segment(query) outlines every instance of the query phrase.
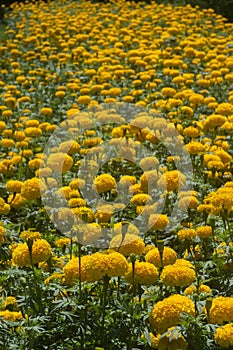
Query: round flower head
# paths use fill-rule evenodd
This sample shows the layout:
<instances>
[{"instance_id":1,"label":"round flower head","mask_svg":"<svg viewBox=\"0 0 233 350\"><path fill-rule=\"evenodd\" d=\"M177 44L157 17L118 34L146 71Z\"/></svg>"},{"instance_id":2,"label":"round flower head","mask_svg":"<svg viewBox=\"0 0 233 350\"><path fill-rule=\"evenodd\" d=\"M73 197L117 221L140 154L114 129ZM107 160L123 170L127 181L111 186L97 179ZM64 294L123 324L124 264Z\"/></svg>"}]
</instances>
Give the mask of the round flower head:
<instances>
[{"instance_id":1,"label":"round flower head","mask_svg":"<svg viewBox=\"0 0 233 350\"><path fill-rule=\"evenodd\" d=\"M173 287L174 286L186 286L191 284L195 280L196 276L195 271L191 268L174 263L173 265L168 265L164 267L160 277L162 281L165 285Z\"/></svg>"},{"instance_id":2,"label":"round flower head","mask_svg":"<svg viewBox=\"0 0 233 350\"><path fill-rule=\"evenodd\" d=\"M8 214L10 212L11 208L9 204L5 203L4 199L2 198L0 198L0 215L3 214Z\"/></svg>"},{"instance_id":3,"label":"round flower head","mask_svg":"<svg viewBox=\"0 0 233 350\"><path fill-rule=\"evenodd\" d=\"M41 235L40 233L35 231L27 230L28 231L24 231L20 234L20 238L23 239L27 240L25 241L32 240L41 239Z\"/></svg>"},{"instance_id":4,"label":"round flower head","mask_svg":"<svg viewBox=\"0 0 233 350\"><path fill-rule=\"evenodd\" d=\"M197 228L196 231L197 236L203 239L208 239L206 238L212 237L213 233L212 228L211 226L201 226Z\"/></svg>"},{"instance_id":5,"label":"round flower head","mask_svg":"<svg viewBox=\"0 0 233 350\"><path fill-rule=\"evenodd\" d=\"M199 136L199 131L196 127L190 126L188 127L183 130L183 134L188 137L195 138Z\"/></svg>"},{"instance_id":6,"label":"round flower head","mask_svg":"<svg viewBox=\"0 0 233 350\"><path fill-rule=\"evenodd\" d=\"M34 241L32 247L32 260L34 264L45 261L47 261L51 255L52 250L50 245L46 240L42 239L37 239L39 240ZM18 245L14 250L12 254L12 259L14 263L15 264L21 267L24 266L30 265L31 263L30 255L29 250L27 243L21 243L23 244L18 244Z\"/></svg>"},{"instance_id":7,"label":"round flower head","mask_svg":"<svg viewBox=\"0 0 233 350\"><path fill-rule=\"evenodd\" d=\"M195 155L203 153L205 149L203 144L199 143L201 142L193 141L189 143L185 146L186 151L192 155Z\"/></svg>"},{"instance_id":8,"label":"round flower head","mask_svg":"<svg viewBox=\"0 0 233 350\"><path fill-rule=\"evenodd\" d=\"M80 149L80 146L76 141L70 140L69 141L63 142L59 145L59 152L65 153L69 153L67 154L72 155L78 153Z\"/></svg>"},{"instance_id":9,"label":"round flower head","mask_svg":"<svg viewBox=\"0 0 233 350\"><path fill-rule=\"evenodd\" d=\"M89 223L82 225L74 225L72 228L73 234L77 234L77 237L81 240L82 244L91 244L98 240L98 238L100 238L102 234L102 230L100 225L94 222L93 223Z\"/></svg>"},{"instance_id":10,"label":"round flower head","mask_svg":"<svg viewBox=\"0 0 233 350\"><path fill-rule=\"evenodd\" d=\"M145 205L151 203L152 199L153 198L149 195L144 193L142 194L136 194L131 198L130 203L134 205Z\"/></svg>"},{"instance_id":11,"label":"round flower head","mask_svg":"<svg viewBox=\"0 0 233 350\"><path fill-rule=\"evenodd\" d=\"M126 187L127 188L136 183L136 177L132 176L125 175L123 176L122 176L119 182L122 187Z\"/></svg>"},{"instance_id":12,"label":"round flower head","mask_svg":"<svg viewBox=\"0 0 233 350\"><path fill-rule=\"evenodd\" d=\"M9 180L6 184L6 188L8 192L20 193L21 192L22 182L17 180Z\"/></svg>"},{"instance_id":13,"label":"round flower head","mask_svg":"<svg viewBox=\"0 0 233 350\"><path fill-rule=\"evenodd\" d=\"M168 247L164 247L162 254L162 258L163 266L174 264L177 258L177 254L176 253L173 249ZM161 263L160 254L158 249L157 247L150 250L149 250L145 257L146 261L147 261L153 264L157 267L161 267Z\"/></svg>"},{"instance_id":14,"label":"round flower head","mask_svg":"<svg viewBox=\"0 0 233 350\"><path fill-rule=\"evenodd\" d=\"M153 329L157 332L162 333L166 332L169 328L173 326L177 326L180 322L180 314L185 313L189 314L193 316L195 315L195 307L193 302L187 297L177 294L175 294L158 302L154 307L149 318L150 323Z\"/></svg>"},{"instance_id":15,"label":"round flower head","mask_svg":"<svg viewBox=\"0 0 233 350\"><path fill-rule=\"evenodd\" d=\"M225 102L220 104L219 104L217 108L216 109L216 113L217 113L224 116L233 115L233 105L230 103Z\"/></svg>"},{"instance_id":16,"label":"round flower head","mask_svg":"<svg viewBox=\"0 0 233 350\"><path fill-rule=\"evenodd\" d=\"M79 259L77 258L72 258L65 266L63 269L64 277L65 275L65 280L68 285L73 284L79 279ZM80 277L81 281L87 281L89 282L94 281L97 279L92 280L86 269L86 267L91 258L91 256L90 255L86 255L81 257L81 273Z\"/></svg>"},{"instance_id":17,"label":"round flower head","mask_svg":"<svg viewBox=\"0 0 233 350\"><path fill-rule=\"evenodd\" d=\"M127 270L128 264L126 258L121 254L117 252L111 252L107 254L97 252L91 255L86 255L81 258L81 281L96 281L101 279L104 275L108 275L110 277L114 277L123 276ZM73 258L64 268L63 271L65 275L65 279L68 284L74 283L79 277L79 264L77 258Z\"/></svg>"},{"instance_id":18,"label":"round flower head","mask_svg":"<svg viewBox=\"0 0 233 350\"><path fill-rule=\"evenodd\" d=\"M180 172L176 170L171 170L173 171L168 171L159 178L158 183L157 182L159 188L163 190L167 190L168 192L173 191L177 191L178 189L182 189L182 187L184 187L186 180L186 179L185 175Z\"/></svg>"},{"instance_id":19,"label":"round flower head","mask_svg":"<svg viewBox=\"0 0 233 350\"><path fill-rule=\"evenodd\" d=\"M195 239L195 238L197 235L196 231L193 229L182 229L177 232L177 234L179 238L179 239L183 240L184 239L190 240L191 239Z\"/></svg>"},{"instance_id":20,"label":"round flower head","mask_svg":"<svg viewBox=\"0 0 233 350\"><path fill-rule=\"evenodd\" d=\"M148 157L146 157L140 160L139 165L142 169L143 171L147 171L157 169L159 165L159 161L156 157L152 156Z\"/></svg>"},{"instance_id":21,"label":"round flower head","mask_svg":"<svg viewBox=\"0 0 233 350\"><path fill-rule=\"evenodd\" d=\"M128 256L133 253L134 254L139 255L143 253L145 245L142 239L136 235L132 234L126 234L123 241L122 240L122 235L120 234L115 236L114 236L110 242L110 248L114 249L114 250L118 251L125 256Z\"/></svg>"},{"instance_id":22,"label":"round flower head","mask_svg":"<svg viewBox=\"0 0 233 350\"><path fill-rule=\"evenodd\" d=\"M3 310L5 311L0 311L0 318L2 317L4 319L9 321L14 322L22 318L23 317L21 311L15 311Z\"/></svg>"},{"instance_id":23,"label":"round flower head","mask_svg":"<svg viewBox=\"0 0 233 350\"><path fill-rule=\"evenodd\" d=\"M148 223L148 227L151 229L156 230L164 230L167 226L169 222L167 215L163 214L151 214L149 217Z\"/></svg>"},{"instance_id":24,"label":"round flower head","mask_svg":"<svg viewBox=\"0 0 233 350\"><path fill-rule=\"evenodd\" d=\"M113 230L113 234L114 236L121 235L122 235L122 230L123 228L127 230L126 233L129 234L138 235L139 233L139 232L138 228L134 225L130 223L131 224L124 225L124 223L120 222L115 224L114 225Z\"/></svg>"},{"instance_id":25,"label":"round flower head","mask_svg":"<svg viewBox=\"0 0 233 350\"><path fill-rule=\"evenodd\" d=\"M214 336L215 340L215 341L220 347L225 348L229 348L233 346L233 323L230 323L216 329L216 332Z\"/></svg>"},{"instance_id":26,"label":"round flower head","mask_svg":"<svg viewBox=\"0 0 233 350\"><path fill-rule=\"evenodd\" d=\"M0 247L1 245L4 240L4 236L5 230L3 226L0 226Z\"/></svg>"},{"instance_id":27,"label":"round flower head","mask_svg":"<svg viewBox=\"0 0 233 350\"><path fill-rule=\"evenodd\" d=\"M109 174L104 174L97 176L95 180L94 181L94 187L99 194L106 192L108 192L114 189L116 189L116 180Z\"/></svg>"},{"instance_id":28,"label":"round flower head","mask_svg":"<svg viewBox=\"0 0 233 350\"><path fill-rule=\"evenodd\" d=\"M226 297L220 296L213 299L212 305L209 312L209 315L211 323L223 324L224 322L228 322L233 321L233 297Z\"/></svg>"},{"instance_id":29,"label":"round flower head","mask_svg":"<svg viewBox=\"0 0 233 350\"><path fill-rule=\"evenodd\" d=\"M38 198L40 198L42 192L43 193L45 190L45 185L42 181L35 177L25 181L22 185L21 190L21 196L26 199L29 200L34 200Z\"/></svg>"},{"instance_id":30,"label":"round flower head","mask_svg":"<svg viewBox=\"0 0 233 350\"><path fill-rule=\"evenodd\" d=\"M148 262L142 262L137 261L135 262L134 279L134 283L138 284L142 284L148 286L149 286L155 283L158 277L158 271L156 267L152 264ZM133 270L132 264L129 264L128 270L125 275L126 280L127 280L131 283L133 283L133 274L132 270Z\"/></svg>"},{"instance_id":31,"label":"round flower head","mask_svg":"<svg viewBox=\"0 0 233 350\"><path fill-rule=\"evenodd\" d=\"M196 197L194 196L185 196L181 198L178 203L178 207L183 210L187 210L188 208L191 209L196 209L198 205L198 201Z\"/></svg>"},{"instance_id":32,"label":"round flower head","mask_svg":"<svg viewBox=\"0 0 233 350\"><path fill-rule=\"evenodd\" d=\"M166 349L173 350L186 350L188 346L188 344L185 339L180 333L178 336L178 331L176 331L175 332L174 327L172 327L168 329L168 334L165 335L167 336L158 336L158 340L157 349L162 350L168 350ZM173 334L172 339L171 338L171 334Z\"/></svg>"},{"instance_id":33,"label":"round flower head","mask_svg":"<svg viewBox=\"0 0 233 350\"><path fill-rule=\"evenodd\" d=\"M72 167L73 163L73 161L72 157L67 154L62 152L57 152L59 153L54 153L50 154L47 160L47 167L51 168L52 170L60 172L63 174L68 171Z\"/></svg>"},{"instance_id":34,"label":"round flower head","mask_svg":"<svg viewBox=\"0 0 233 350\"><path fill-rule=\"evenodd\" d=\"M40 111L41 115L42 115L50 117L53 115L53 111L52 108L51 108L44 107L43 109L42 107Z\"/></svg>"}]
</instances>

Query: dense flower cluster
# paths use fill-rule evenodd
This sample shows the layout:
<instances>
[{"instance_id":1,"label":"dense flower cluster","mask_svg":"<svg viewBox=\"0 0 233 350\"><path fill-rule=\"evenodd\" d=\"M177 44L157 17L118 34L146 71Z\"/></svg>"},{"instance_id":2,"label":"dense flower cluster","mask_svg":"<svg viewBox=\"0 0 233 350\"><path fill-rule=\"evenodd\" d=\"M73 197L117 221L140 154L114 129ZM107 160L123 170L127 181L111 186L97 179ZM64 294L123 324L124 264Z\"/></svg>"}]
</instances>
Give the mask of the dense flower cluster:
<instances>
[{"instance_id":1,"label":"dense flower cluster","mask_svg":"<svg viewBox=\"0 0 233 350\"><path fill-rule=\"evenodd\" d=\"M154 307L150 316L150 323L153 328L159 333L163 333L168 330L168 328L178 325L180 321L180 313L183 312L194 316L195 312L194 303L188 298L179 294L175 294L163 300L158 302Z\"/></svg>"},{"instance_id":2,"label":"dense flower cluster","mask_svg":"<svg viewBox=\"0 0 233 350\"><path fill-rule=\"evenodd\" d=\"M219 328L217 328L215 335L215 340L217 344L224 348L228 348L232 346L233 344L233 324L231 323L229 324L227 324Z\"/></svg>"},{"instance_id":3,"label":"dense flower cluster","mask_svg":"<svg viewBox=\"0 0 233 350\"><path fill-rule=\"evenodd\" d=\"M1 327L0 348L25 348L38 347L63 349L61 334L66 334L67 350L73 347L93 349L106 344L108 349L149 348L151 331L151 347L163 350L198 348L199 340L220 348L232 347L233 302L232 297L233 164L232 151L233 117L233 25L210 9L139 2L110 1L106 3L66 0L40 0L36 2L14 3L6 13L0 35L0 179L0 269L2 273L0 291L0 323ZM182 323L182 313L190 316Z\"/></svg>"}]
</instances>

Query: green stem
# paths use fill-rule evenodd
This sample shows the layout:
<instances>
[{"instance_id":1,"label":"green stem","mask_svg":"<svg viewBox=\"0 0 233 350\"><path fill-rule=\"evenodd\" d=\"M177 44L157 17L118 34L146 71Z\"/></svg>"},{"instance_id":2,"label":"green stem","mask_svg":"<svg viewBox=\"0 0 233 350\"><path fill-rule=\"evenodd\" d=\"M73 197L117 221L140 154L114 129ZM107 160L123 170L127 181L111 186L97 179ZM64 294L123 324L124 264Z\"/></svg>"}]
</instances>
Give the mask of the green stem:
<instances>
[{"instance_id":1,"label":"green stem","mask_svg":"<svg viewBox=\"0 0 233 350\"><path fill-rule=\"evenodd\" d=\"M103 306L102 319L102 342L101 346L104 346L105 342L105 320L106 314L107 296L108 289L110 278L108 275L104 275L103 280L103 301L102 308Z\"/></svg>"}]
</instances>

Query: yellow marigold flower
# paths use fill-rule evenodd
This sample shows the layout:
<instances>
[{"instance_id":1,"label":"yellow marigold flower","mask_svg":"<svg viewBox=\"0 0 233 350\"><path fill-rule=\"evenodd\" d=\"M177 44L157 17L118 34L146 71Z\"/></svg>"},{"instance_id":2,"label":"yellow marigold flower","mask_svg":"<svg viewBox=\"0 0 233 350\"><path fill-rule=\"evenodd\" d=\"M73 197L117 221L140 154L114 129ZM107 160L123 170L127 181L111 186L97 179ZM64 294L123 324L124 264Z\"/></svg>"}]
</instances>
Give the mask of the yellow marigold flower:
<instances>
[{"instance_id":1,"label":"yellow marigold flower","mask_svg":"<svg viewBox=\"0 0 233 350\"><path fill-rule=\"evenodd\" d=\"M32 240L41 239L41 234L39 232L35 231L27 230L28 231L24 231L20 234L20 238L23 239L25 239L27 241Z\"/></svg>"},{"instance_id":2,"label":"yellow marigold flower","mask_svg":"<svg viewBox=\"0 0 233 350\"><path fill-rule=\"evenodd\" d=\"M233 323L230 323L216 329L216 332L214 336L215 340L215 341L219 346L224 348L228 348L233 346Z\"/></svg>"},{"instance_id":3,"label":"yellow marigold flower","mask_svg":"<svg viewBox=\"0 0 233 350\"><path fill-rule=\"evenodd\" d=\"M75 235L76 234L77 237L79 241L83 244L88 245L86 244L91 244L96 241L100 238L102 234L102 230L100 225L97 223L94 222L92 223L74 225L72 228Z\"/></svg>"},{"instance_id":4,"label":"yellow marigold flower","mask_svg":"<svg viewBox=\"0 0 233 350\"><path fill-rule=\"evenodd\" d=\"M8 118L13 116L13 111L11 110L4 110L2 113L2 117L4 118Z\"/></svg>"},{"instance_id":5,"label":"yellow marigold flower","mask_svg":"<svg viewBox=\"0 0 233 350\"><path fill-rule=\"evenodd\" d=\"M119 253L115 252L107 254L97 252L91 255L86 255L81 258L81 281L96 281L102 278L106 274L110 277L115 277L124 275L128 267L127 261L123 255ZM79 277L79 265L78 258L74 258L68 262L68 263L63 269L64 273L66 282L70 284L74 283Z\"/></svg>"},{"instance_id":6,"label":"yellow marigold flower","mask_svg":"<svg viewBox=\"0 0 233 350\"><path fill-rule=\"evenodd\" d=\"M65 97L66 93L65 91L57 91L55 94L56 97L61 98Z\"/></svg>"},{"instance_id":7,"label":"yellow marigold flower","mask_svg":"<svg viewBox=\"0 0 233 350\"><path fill-rule=\"evenodd\" d=\"M40 128L34 127L27 127L25 130L25 135L28 137L35 137L39 138L42 134L42 130Z\"/></svg>"},{"instance_id":8,"label":"yellow marigold flower","mask_svg":"<svg viewBox=\"0 0 233 350\"><path fill-rule=\"evenodd\" d=\"M211 226L201 226L197 228L196 231L197 236L199 236L201 238L205 239L211 237L212 237L213 233L212 228Z\"/></svg>"},{"instance_id":9,"label":"yellow marigold flower","mask_svg":"<svg viewBox=\"0 0 233 350\"><path fill-rule=\"evenodd\" d=\"M233 297L226 297L220 296L213 299L212 305L209 312L210 321L211 323L222 324L225 322L229 322L233 320Z\"/></svg>"},{"instance_id":10,"label":"yellow marigold flower","mask_svg":"<svg viewBox=\"0 0 233 350\"><path fill-rule=\"evenodd\" d=\"M204 96L200 94L197 94L193 93L189 98L190 103L194 105L194 106L202 104L204 100Z\"/></svg>"},{"instance_id":11,"label":"yellow marigold flower","mask_svg":"<svg viewBox=\"0 0 233 350\"><path fill-rule=\"evenodd\" d=\"M78 153L80 150L80 146L77 141L72 140L68 140L70 141L62 142L59 146L59 147L58 151L64 153L69 153L67 154L72 155Z\"/></svg>"},{"instance_id":12,"label":"yellow marigold flower","mask_svg":"<svg viewBox=\"0 0 233 350\"><path fill-rule=\"evenodd\" d=\"M50 108L44 107L45 108L41 108L40 112L42 116L43 115L49 117L53 115L53 111L52 108Z\"/></svg>"},{"instance_id":13,"label":"yellow marigold flower","mask_svg":"<svg viewBox=\"0 0 233 350\"><path fill-rule=\"evenodd\" d=\"M71 208L80 207L85 207L86 205L86 201L84 199L80 198L71 198L70 200L69 198L68 204Z\"/></svg>"},{"instance_id":14,"label":"yellow marigold flower","mask_svg":"<svg viewBox=\"0 0 233 350\"><path fill-rule=\"evenodd\" d=\"M163 336L158 336L158 340L157 347L158 350L168 350L166 349L173 350L186 350L188 346L188 344L185 339L180 333L178 336L178 331L175 331L174 333L174 327L172 327L168 329L168 333L165 337ZM172 339L170 338L172 333L173 333L173 337Z\"/></svg>"},{"instance_id":15,"label":"yellow marigold flower","mask_svg":"<svg viewBox=\"0 0 233 350\"><path fill-rule=\"evenodd\" d=\"M169 220L166 214L152 214L149 216L148 223L148 227L154 230L164 230L167 226L169 224Z\"/></svg>"},{"instance_id":16,"label":"yellow marigold flower","mask_svg":"<svg viewBox=\"0 0 233 350\"><path fill-rule=\"evenodd\" d=\"M159 274L157 268L152 264L148 262L141 262L137 261L135 262L134 273L134 283L137 284L142 284L148 286L149 286L155 283L157 279ZM130 282L131 283L133 283L133 268L131 262L128 267L128 270L125 275L126 280Z\"/></svg>"},{"instance_id":17,"label":"yellow marigold flower","mask_svg":"<svg viewBox=\"0 0 233 350\"><path fill-rule=\"evenodd\" d=\"M77 100L78 103L81 104L87 105L88 104L91 102L91 97L88 95L81 95L83 96L79 96Z\"/></svg>"},{"instance_id":18,"label":"yellow marigold flower","mask_svg":"<svg viewBox=\"0 0 233 350\"><path fill-rule=\"evenodd\" d=\"M21 189L21 196L26 199L29 200L33 200L39 198L40 198L42 192L43 193L45 190L45 185L42 181L35 177L30 179L29 179L24 182L23 183Z\"/></svg>"},{"instance_id":19,"label":"yellow marigold flower","mask_svg":"<svg viewBox=\"0 0 233 350\"><path fill-rule=\"evenodd\" d=\"M131 198L130 203L134 205L145 205L151 203L152 199L152 197L150 195L146 194L142 193L144 194L136 194Z\"/></svg>"},{"instance_id":20,"label":"yellow marigold flower","mask_svg":"<svg viewBox=\"0 0 233 350\"><path fill-rule=\"evenodd\" d=\"M101 205L97 207L96 218L98 221L98 223L108 223L111 218L114 212L114 209L112 205Z\"/></svg>"},{"instance_id":21,"label":"yellow marigold flower","mask_svg":"<svg viewBox=\"0 0 233 350\"><path fill-rule=\"evenodd\" d=\"M159 160L154 156L149 156L151 157L146 157L141 159L139 163L139 165L142 169L144 171L153 170L158 168L159 164Z\"/></svg>"},{"instance_id":22,"label":"yellow marigold flower","mask_svg":"<svg viewBox=\"0 0 233 350\"><path fill-rule=\"evenodd\" d=\"M5 138L3 138L0 142L0 146L1 146L5 148L13 148L15 144L14 140Z\"/></svg>"},{"instance_id":23,"label":"yellow marigold flower","mask_svg":"<svg viewBox=\"0 0 233 350\"><path fill-rule=\"evenodd\" d=\"M188 106L182 106L180 110L182 111L180 112L186 116L191 117L193 114L194 113L192 108Z\"/></svg>"},{"instance_id":24,"label":"yellow marigold flower","mask_svg":"<svg viewBox=\"0 0 233 350\"><path fill-rule=\"evenodd\" d=\"M25 201L25 198L22 197L21 194L17 193L18 194L10 194L8 197L7 201L11 208L12 207L16 209L19 209L20 208L24 205Z\"/></svg>"},{"instance_id":25,"label":"yellow marigold flower","mask_svg":"<svg viewBox=\"0 0 233 350\"><path fill-rule=\"evenodd\" d=\"M162 254L162 258L163 266L174 264L177 258L177 254L176 253L173 249L168 247L164 247ZM160 255L159 251L157 247L153 248L154 249L149 250L145 257L146 261L147 261L153 264L157 267L161 267L161 262Z\"/></svg>"},{"instance_id":26,"label":"yellow marigold flower","mask_svg":"<svg viewBox=\"0 0 233 350\"><path fill-rule=\"evenodd\" d=\"M216 113L218 113L218 114L226 116L231 115L233 114L233 105L230 103L225 102L220 104L219 104L217 108L216 109Z\"/></svg>"},{"instance_id":27,"label":"yellow marigold flower","mask_svg":"<svg viewBox=\"0 0 233 350\"><path fill-rule=\"evenodd\" d=\"M173 191L177 191L178 189L182 189L182 187L184 187L186 180L186 178L184 174L177 170L171 170L173 171L168 171L160 177L157 184L160 189L167 190L168 192Z\"/></svg>"},{"instance_id":28,"label":"yellow marigold flower","mask_svg":"<svg viewBox=\"0 0 233 350\"><path fill-rule=\"evenodd\" d=\"M212 291L210 287L206 285L202 284L201 284L198 289L198 293L200 294L201 293L212 293Z\"/></svg>"},{"instance_id":29,"label":"yellow marigold flower","mask_svg":"<svg viewBox=\"0 0 233 350\"><path fill-rule=\"evenodd\" d=\"M68 285L73 284L79 279L79 259L77 258L73 258L64 266L63 271L65 278L65 280ZM97 279L92 280L86 269L87 263L91 260L91 256L90 255L86 255L81 257L81 275L80 277L81 281L87 281L89 282L94 281Z\"/></svg>"},{"instance_id":30,"label":"yellow marigold flower","mask_svg":"<svg viewBox=\"0 0 233 350\"><path fill-rule=\"evenodd\" d=\"M113 277L122 276L126 273L128 266L128 264L126 258L121 254L117 252L110 252L108 253L96 253L91 255L91 259L88 264L87 269L88 273L92 276L101 275L101 279L106 273L109 277Z\"/></svg>"},{"instance_id":31,"label":"yellow marigold flower","mask_svg":"<svg viewBox=\"0 0 233 350\"><path fill-rule=\"evenodd\" d=\"M216 129L214 128L221 127L227 120L228 119L224 116L219 114L214 114L209 116L208 116L206 120L204 122L204 126L203 124L204 130Z\"/></svg>"},{"instance_id":32,"label":"yellow marigold flower","mask_svg":"<svg viewBox=\"0 0 233 350\"><path fill-rule=\"evenodd\" d=\"M192 295L197 292L197 290L196 286L192 285L188 287L184 290L184 295Z\"/></svg>"},{"instance_id":33,"label":"yellow marigold flower","mask_svg":"<svg viewBox=\"0 0 233 350\"><path fill-rule=\"evenodd\" d=\"M174 263L173 265L168 265L164 267L160 276L160 277L162 281L165 285L173 287L176 286L185 286L189 285L195 281L196 275L194 269L184 266L181 264Z\"/></svg>"},{"instance_id":34,"label":"yellow marigold flower","mask_svg":"<svg viewBox=\"0 0 233 350\"><path fill-rule=\"evenodd\" d=\"M3 310L5 311L0 311L0 317L1 317L6 320L13 322L15 322L15 321L20 319L23 318L21 311L15 311Z\"/></svg>"},{"instance_id":35,"label":"yellow marigold flower","mask_svg":"<svg viewBox=\"0 0 233 350\"><path fill-rule=\"evenodd\" d=\"M40 262L47 261L51 255L52 250L50 245L46 240L42 239L38 239L33 242L32 249L32 260L34 264L36 264ZM23 243L17 245L12 254L12 257L13 263L21 267L26 266L31 264L29 249L27 243Z\"/></svg>"},{"instance_id":36,"label":"yellow marigold flower","mask_svg":"<svg viewBox=\"0 0 233 350\"><path fill-rule=\"evenodd\" d=\"M67 154L62 152L57 152L59 153L54 153L50 154L47 160L47 166L53 170L60 172L63 174L68 171L72 167L73 163L73 161L72 157Z\"/></svg>"},{"instance_id":37,"label":"yellow marigold flower","mask_svg":"<svg viewBox=\"0 0 233 350\"><path fill-rule=\"evenodd\" d=\"M46 285L50 283L50 282L55 280L62 281L62 278L65 276L61 273L55 272L53 274L44 280L44 282Z\"/></svg>"},{"instance_id":38,"label":"yellow marigold flower","mask_svg":"<svg viewBox=\"0 0 233 350\"><path fill-rule=\"evenodd\" d=\"M121 93L121 89L116 87L114 88L109 89L108 94L113 97L116 97L120 95Z\"/></svg>"},{"instance_id":39,"label":"yellow marigold flower","mask_svg":"<svg viewBox=\"0 0 233 350\"><path fill-rule=\"evenodd\" d=\"M63 248L69 244L70 244L71 241L70 238L66 237L65 238L61 238L56 240L55 243L56 246L60 248Z\"/></svg>"},{"instance_id":40,"label":"yellow marigold flower","mask_svg":"<svg viewBox=\"0 0 233 350\"><path fill-rule=\"evenodd\" d=\"M109 174L104 174L97 176L94 181L94 187L99 194L110 191L114 189L116 189L117 183L116 185L116 180Z\"/></svg>"},{"instance_id":41,"label":"yellow marigold flower","mask_svg":"<svg viewBox=\"0 0 233 350\"><path fill-rule=\"evenodd\" d=\"M184 239L189 239L187 240L193 239L197 236L196 231L193 229L181 229L183 230L179 230L177 233L177 234L179 238L179 239L183 240Z\"/></svg>"},{"instance_id":42,"label":"yellow marigold flower","mask_svg":"<svg viewBox=\"0 0 233 350\"><path fill-rule=\"evenodd\" d=\"M140 178L141 189L146 193L152 188L156 185L158 178L158 174L157 170L148 170L143 173Z\"/></svg>"},{"instance_id":43,"label":"yellow marigold flower","mask_svg":"<svg viewBox=\"0 0 233 350\"><path fill-rule=\"evenodd\" d=\"M142 239L136 235L134 234L126 234L122 243L122 238L123 238L121 234L114 236L110 242L110 248L118 251L125 256L129 256L132 253L138 255L142 254L144 250L145 245Z\"/></svg>"},{"instance_id":44,"label":"yellow marigold flower","mask_svg":"<svg viewBox=\"0 0 233 350\"><path fill-rule=\"evenodd\" d=\"M181 198L178 203L178 207L183 210L187 210L187 208L194 209L196 209L198 205L198 201L196 197L194 196L185 196Z\"/></svg>"},{"instance_id":45,"label":"yellow marigold flower","mask_svg":"<svg viewBox=\"0 0 233 350\"><path fill-rule=\"evenodd\" d=\"M211 171L223 169L224 168L224 164L220 161L212 160L213 161L209 161L207 165L207 168L213 170Z\"/></svg>"},{"instance_id":46,"label":"yellow marigold flower","mask_svg":"<svg viewBox=\"0 0 233 350\"><path fill-rule=\"evenodd\" d=\"M6 299L3 299L2 307L5 309L9 306L13 307L15 309L18 309L18 305L16 301L16 297L11 296L7 296L9 297L6 297ZM15 311L17 310L13 310Z\"/></svg>"},{"instance_id":47,"label":"yellow marigold flower","mask_svg":"<svg viewBox=\"0 0 233 350\"><path fill-rule=\"evenodd\" d=\"M193 155L199 154L203 153L205 149L204 147L205 146L200 143L200 142L193 141L185 145L185 147L186 151Z\"/></svg>"},{"instance_id":48,"label":"yellow marigold flower","mask_svg":"<svg viewBox=\"0 0 233 350\"><path fill-rule=\"evenodd\" d=\"M119 182L122 187L128 187L135 184L136 182L136 177L134 176L125 175L123 176L122 176Z\"/></svg>"},{"instance_id":49,"label":"yellow marigold flower","mask_svg":"<svg viewBox=\"0 0 233 350\"><path fill-rule=\"evenodd\" d=\"M6 184L6 190L9 192L19 193L21 192L22 182L17 180L9 180Z\"/></svg>"},{"instance_id":50,"label":"yellow marigold flower","mask_svg":"<svg viewBox=\"0 0 233 350\"><path fill-rule=\"evenodd\" d=\"M196 127L190 126L186 128L183 131L183 135L189 137L195 138L199 136L199 131Z\"/></svg>"},{"instance_id":51,"label":"yellow marigold flower","mask_svg":"<svg viewBox=\"0 0 233 350\"><path fill-rule=\"evenodd\" d=\"M232 159L231 155L227 152L222 149L218 149L220 150L217 150L213 153L221 159L221 161L225 164L229 163Z\"/></svg>"},{"instance_id":52,"label":"yellow marigold flower","mask_svg":"<svg viewBox=\"0 0 233 350\"><path fill-rule=\"evenodd\" d=\"M3 226L0 226L0 247L1 245L4 240L4 236L5 230Z\"/></svg>"},{"instance_id":53,"label":"yellow marigold flower","mask_svg":"<svg viewBox=\"0 0 233 350\"><path fill-rule=\"evenodd\" d=\"M80 178L77 178L73 180L70 183L70 187L72 190L75 189L84 188L85 186L85 180Z\"/></svg>"},{"instance_id":54,"label":"yellow marigold flower","mask_svg":"<svg viewBox=\"0 0 233 350\"><path fill-rule=\"evenodd\" d=\"M124 229L127 229L126 232L128 234L138 235L139 233L139 232L138 228L134 225L130 223L128 224L127 222L127 227L124 223L121 222L114 224L113 231L113 236L122 235L122 230L124 226Z\"/></svg>"},{"instance_id":55,"label":"yellow marigold flower","mask_svg":"<svg viewBox=\"0 0 233 350\"><path fill-rule=\"evenodd\" d=\"M173 326L177 326L180 322L180 315L183 311L183 313L191 314L193 317L195 314L195 308L194 304L188 297L182 296L178 294L175 294L158 302L154 307L149 318L150 323L153 329L157 332L162 333L166 332L169 328Z\"/></svg>"},{"instance_id":56,"label":"yellow marigold flower","mask_svg":"<svg viewBox=\"0 0 233 350\"><path fill-rule=\"evenodd\" d=\"M161 92L164 97L172 97L176 94L176 90L172 88L168 87L163 87L165 88L162 88Z\"/></svg>"},{"instance_id":57,"label":"yellow marigold flower","mask_svg":"<svg viewBox=\"0 0 233 350\"><path fill-rule=\"evenodd\" d=\"M5 202L3 198L0 198L0 215L5 214L7 215L10 211L11 209L10 205L6 203Z\"/></svg>"},{"instance_id":58,"label":"yellow marigold flower","mask_svg":"<svg viewBox=\"0 0 233 350\"><path fill-rule=\"evenodd\" d=\"M75 213L79 219L85 222L90 223L94 221L95 219L95 215L93 211L90 208L86 207L77 207L72 209L73 213ZM79 223L79 220L78 221Z\"/></svg>"},{"instance_id":59,"label":"yellow marigold flower","mask_svg":"<svg viewBox=\"0 0 233 350\"><path fill-rule=\"evenodd\" d=\"M6 128L6 123L2 121L0 121L0 133L2 133Z\"/></svg>"}]
</instances>

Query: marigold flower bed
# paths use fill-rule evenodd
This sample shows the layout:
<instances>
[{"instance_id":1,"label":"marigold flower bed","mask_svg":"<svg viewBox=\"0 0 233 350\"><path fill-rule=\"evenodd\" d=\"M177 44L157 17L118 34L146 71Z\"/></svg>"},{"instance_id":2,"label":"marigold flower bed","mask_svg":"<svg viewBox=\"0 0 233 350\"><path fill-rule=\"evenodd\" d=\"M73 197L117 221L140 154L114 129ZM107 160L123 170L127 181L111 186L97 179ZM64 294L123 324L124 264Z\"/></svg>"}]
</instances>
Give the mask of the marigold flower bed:
<instances>
[{"instance_id":1,"label":"marigold flower bed","mask_svg":"<svg viewBox=\"0 0 233 350\"><path fill-rule=\"evenodd\" d=\"M20 4L14 3L6 13L6 26L0 44L0 305L0 349L16 349L91 349L96 350L171 349L204 350L233 349L233 175L232 146L233 124L233 25L211 9L201 10L197 7L113 1L106 4L58 0L52 1Z\"/></svg>"}]
</instances>

